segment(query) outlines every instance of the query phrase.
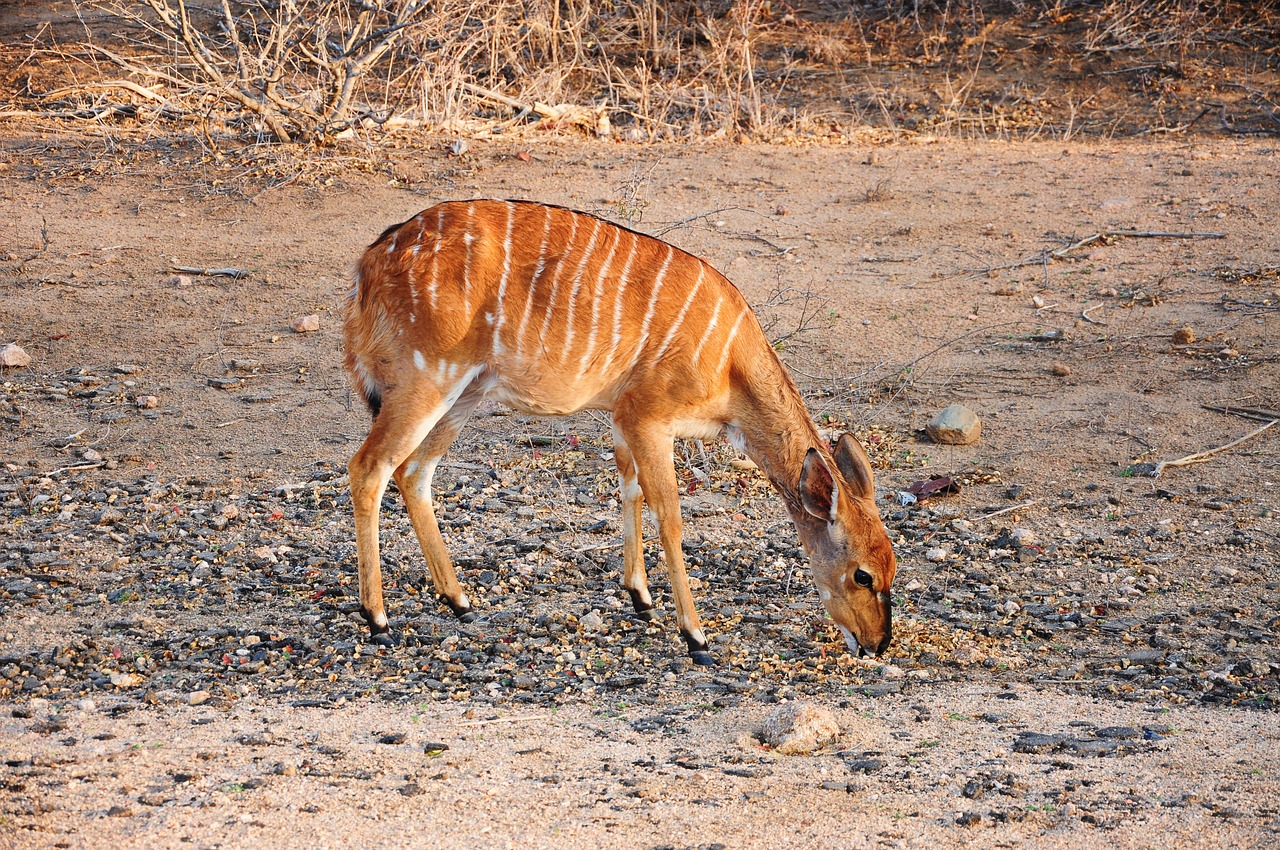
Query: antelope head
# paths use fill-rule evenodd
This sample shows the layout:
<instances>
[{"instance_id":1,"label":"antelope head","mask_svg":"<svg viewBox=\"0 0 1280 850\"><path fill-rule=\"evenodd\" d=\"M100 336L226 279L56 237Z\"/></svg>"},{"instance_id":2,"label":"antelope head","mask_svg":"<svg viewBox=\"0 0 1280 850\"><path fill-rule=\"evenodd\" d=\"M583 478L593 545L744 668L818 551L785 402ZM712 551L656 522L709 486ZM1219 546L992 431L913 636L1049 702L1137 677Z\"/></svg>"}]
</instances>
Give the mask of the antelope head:
<instances>
[{"instance_id":1,"label":"antelope head","mask_svg":"<svg viewBox=\"0 0 1280 850\"><path fill-rule=\"evenodd\" d=\"M833 471L817 449L810 448L804 460L799 483L800 501L810 520L799 527L822 602L841 631L854 655L883 653L892 639L890 586L897 568L894 553L874 502L873 476L869 460L857 440L847 433L838 440L834 456L838 471Z\"/></svg>"}]
</instances>

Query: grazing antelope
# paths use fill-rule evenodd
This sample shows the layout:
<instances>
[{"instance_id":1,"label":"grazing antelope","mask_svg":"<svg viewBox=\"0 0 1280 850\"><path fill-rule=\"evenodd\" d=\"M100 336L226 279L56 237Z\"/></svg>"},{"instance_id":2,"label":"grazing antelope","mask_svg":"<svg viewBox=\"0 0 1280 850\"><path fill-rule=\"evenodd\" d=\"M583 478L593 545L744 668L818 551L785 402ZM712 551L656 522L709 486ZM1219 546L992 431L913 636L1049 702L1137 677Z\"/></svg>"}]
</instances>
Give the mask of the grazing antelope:
<instances>
[{"instance_id":1,"label":"grazing antelope","mask_svg":"<svg viewBox=\"0 0 1280 850\"><path fill-rule=\"evenodd\" d=\"M674 437L711 438L721 433L756 462L787 505L809 558L822 601L854 652L882 653L891 640L890 590L896 559L874 503L873 472L861 445L846 433L831 451L816 429L794 385L739 290L707 263L666 243L580 212L523 201L478 200L443 203L385 231L362 255L345 313L346 368L375 418L368 437L349 463L363 612L375 637L389 631L379 567L378 511L388 479L394 475L428 564L435 589L463 622L475 617L442 541L429 491L436 466L480 400L489 396L525 413L560 416L585 409L610 410L622 501L625 585L638 615L651 620L653 605L644 564L641 517L642 497L653 511L666 558L679 628L695 664L713 663L690 590L681 545L682 524L673 456Z\"/></svg>"}]
</instances>

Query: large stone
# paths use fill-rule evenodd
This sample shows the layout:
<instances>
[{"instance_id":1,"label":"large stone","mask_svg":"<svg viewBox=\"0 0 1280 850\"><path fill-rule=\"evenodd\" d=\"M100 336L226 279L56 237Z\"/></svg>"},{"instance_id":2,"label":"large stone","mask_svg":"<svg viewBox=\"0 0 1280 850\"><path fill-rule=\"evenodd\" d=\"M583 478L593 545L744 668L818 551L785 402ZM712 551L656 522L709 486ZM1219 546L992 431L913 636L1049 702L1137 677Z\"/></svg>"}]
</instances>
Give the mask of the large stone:
<instances>
[{"instance_id":1,"label":"large stone","mask_svg":"<svg viewBox=\"0 0 1280 850\"><path fill-rule=\"evenodd\" d=\"M27 367L31 362L31 358L21 347L14 343L9 343L0 348L0 366L15 368Z\"/></svg>"},{"instance_id":2,"label":"large stone","mask_svg":"<svg viewBox=\"0 0 1280 850\"><path fill-rule=\"evenodd\" d=\"M828 709L805 702L796 701L780 705L763 723L759 732L760 739L772 747L777 753L785 755L806 754L834 741L840 735L840 728L834 716Z\"/></svg>"},{"instance_id":3,"label":"large stone","mask_svg":"<svg viewBox=\"0 0 1280 850\"><path fill-rule=\"evenodd\" d=\"M969 445L978 441L982 427L981 421L973 411L961 404L952 404L939 413L933 420L926 425L926 432L935 443L953 445Z\"/></svg>"}]
</instances>

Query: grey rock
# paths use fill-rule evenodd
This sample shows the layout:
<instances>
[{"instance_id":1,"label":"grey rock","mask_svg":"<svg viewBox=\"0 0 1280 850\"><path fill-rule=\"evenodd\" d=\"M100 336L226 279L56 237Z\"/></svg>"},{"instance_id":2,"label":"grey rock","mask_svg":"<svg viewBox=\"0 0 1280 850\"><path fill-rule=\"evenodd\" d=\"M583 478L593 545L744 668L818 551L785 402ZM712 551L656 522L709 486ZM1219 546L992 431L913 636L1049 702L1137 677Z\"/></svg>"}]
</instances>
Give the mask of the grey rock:
<instances>
[{"instance_id":1,"label":"grey rock","mask_svg":"<svg viewBox=\"0 0 1280 850\"><path fill-rule=\"evenodd\" d=\"M934 443L953 445L969 445L977 442L981 434L982 422L974 412L962 404L951 404L926 425L926 432Z\"/></svg>"}]
</instances>

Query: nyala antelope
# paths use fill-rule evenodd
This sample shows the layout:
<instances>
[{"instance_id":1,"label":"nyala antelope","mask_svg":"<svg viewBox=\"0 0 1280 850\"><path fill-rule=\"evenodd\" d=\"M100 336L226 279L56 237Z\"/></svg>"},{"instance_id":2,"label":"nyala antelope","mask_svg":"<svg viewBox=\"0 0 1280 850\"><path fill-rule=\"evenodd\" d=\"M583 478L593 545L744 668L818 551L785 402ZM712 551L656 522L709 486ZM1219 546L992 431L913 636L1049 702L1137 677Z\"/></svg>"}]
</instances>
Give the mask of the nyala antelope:
<instances>
[{"instance_id":1,"label":"nyala antelope","mask_svg":"<svg viewBox=\"0 0 1280 850\"><path fill-rule=\"evenodd\" d=\"M436 590L460 620L475 619L439 532L429 488L437 465L478 403L487 396L528 414L555 416L592 408L610 412L622 503L625 585L638 615L651 620L653 606L643 556L641 502L649 502L665 554L679 628L695 664L713 663L688 584L681 544L682 524L673 454L675 437L710 439L722 433L757 464L784 500L809 558L821 599L854 653L880 654L891 641L890 587L897 564L874 500L872 468L857 439L845 433L832 451L820 436L794 384L739 290L708 263L657 239L576 211L523 201L478 200L442 203L386 230L363 254L345 312L346 368L374 416L369 436L349 462L363 612L375 637L390 630L382 593L378 529L380 499L393 475L421 545Z\"/></svg>"}]
</instances>

